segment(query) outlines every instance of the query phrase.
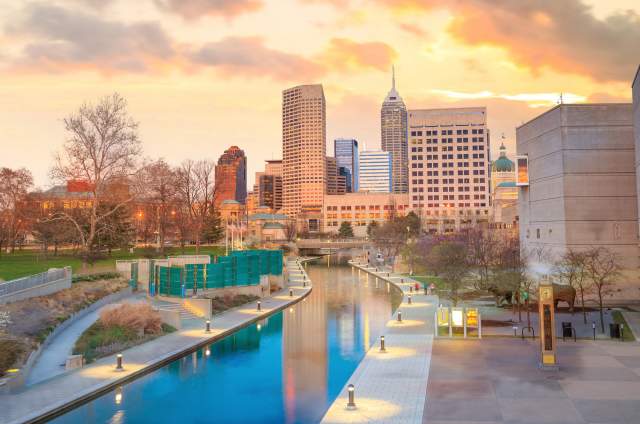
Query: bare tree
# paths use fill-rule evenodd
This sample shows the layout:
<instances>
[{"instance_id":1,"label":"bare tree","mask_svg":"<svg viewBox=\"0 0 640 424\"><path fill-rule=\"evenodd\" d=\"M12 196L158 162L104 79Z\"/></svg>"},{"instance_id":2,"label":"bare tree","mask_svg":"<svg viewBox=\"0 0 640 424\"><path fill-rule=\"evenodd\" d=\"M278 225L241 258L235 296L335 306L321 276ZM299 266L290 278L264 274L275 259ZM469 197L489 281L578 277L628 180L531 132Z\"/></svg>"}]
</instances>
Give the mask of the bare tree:
<instances>
[{"instance_id":1,"label":"bare tree","mask_svg":"<svg viewBox=\"0 0 640 424\"><path fill-rule=\"evenodd\" d=\"M0 213L4 216L0 217L2 229L0 231L5 235L0 238L0 251L2 247L2 237L7 245L14 251L18 238L25 232L27 221L25 214L28 210L26 203L28 192L33 185L33 178L31 172L24 168L14 170L9 168L0 168Z\"/></svg>"},{"instance_id":2,"label":"bare tree","mask_svg":"<svg viewBox=\"0 0 640 424\"><path fill-rule=\"evenodd\" d=\"M584 252L580 252L569 248L558 261L555 265L555 271L556 277L563 281L567 284L579 291L580 295L584 323L587 324L587 317L585 308L584 295L590 286L590 281L587 277L587 273L586 264L587 256Z\"/></svg>"},{"instance_id":3,"label":"bare tree","mask_svg":"<svg viewBox=\"0 0 640 424\"><path fill-rule=\"evenodd\" d=\"M297 226L295 220L291 219L287 219L285 222L284 227L284 234L286 238L286 242L287 241L291 242L295 240L297 236Z\"/></svg>"},{"instance_id":4,"label":"bare tree","mask_svg":"<svg viewBox=\"0 0 640 424\"><path fill-rule=\"evenodd\" d=\"M80 243L84 265L88 261L93 249L99 226L103 221L133 200L136 185L131 183L130 177L135 176L137 158L141 151L137 130L139 125L128 116L125 99L116 94L100 99L96 105L88 104L82 105L77 112L64 119L65 128L69 134L62 150L57 156L51 175L60 182L81 181L86 187L89 204L86 226L73 215L64 211L58 212L50 219L63 219L72 223L76 229Z\"/></svg>"},{"instance_id":5,"label":"bare tree","mask_svg":"<svg viewBox=\"0 0 640 424\"><path fill-rule=\"evenodd\" d=\"M162 251L164 249L167 230L177 213L175 205L178 193L178 177L177 172L168 165L162 158L156 161L145 165L142 170L143 188L143 193L142 197L145 203L153 207L153 211L156 230L158 234L158 250Z\"/></svg>"},{"instance_id":6,"label":"bare tree","mask_svg":"<svg viewBox=\"0 0 640 424\"><path fill-rule=\"evenodd\" d=\"M603 247L594 247L585 252L586 257L585 264L586 275L591 282L598 299L599 311L601 327L601 331L605 332L604 324L603 301L605 296L611 295L613 282L620 276L621 268L617 255L608 249Z\"/></svg>"},{"instance_id":7,"label":"bare tree","mask_svg":"<svg viewBox=\"0 0 640 424\"><path fill-rule=\"evenodd\" d=\"M499 241L493 232L489 230L485 231L474 228L465 233L465 239L471 262L474 267L474 275L476 283L476 287L481 290L486 290L490 287L493 270L496 264Z\"/></svg>"},{"instance_id":8,"label":"bare tree","mask_svg":"<svg viewBox=\"0 0 640 424\"><path fill-rule=\"evenodd\" d=\"M455 241L445 241L438 244L432 248L428 258L428 264L441 278L447 290L448 296L455 307L461 298L461 290L465 288L466 280L470 272L471 266L468 259L469 257L466 245L463 243Z\"/></svg>"},{"instance_id":9,"label":"bare tree","mask_svg":"<svg viewBox=\"0 0 640 424\"><path fill-rule=\"evenodd\" d=\"M196 244L196 253L199 253L203 229L211 208L213 208L213 201L215 194L215 188L213 172L215 168L214 162L206 160L194 161L188 160L183 162L178 173L178 189L180 197L180 201L184 203L187 209L189 225Z\"/></svg>"}]
</instances>

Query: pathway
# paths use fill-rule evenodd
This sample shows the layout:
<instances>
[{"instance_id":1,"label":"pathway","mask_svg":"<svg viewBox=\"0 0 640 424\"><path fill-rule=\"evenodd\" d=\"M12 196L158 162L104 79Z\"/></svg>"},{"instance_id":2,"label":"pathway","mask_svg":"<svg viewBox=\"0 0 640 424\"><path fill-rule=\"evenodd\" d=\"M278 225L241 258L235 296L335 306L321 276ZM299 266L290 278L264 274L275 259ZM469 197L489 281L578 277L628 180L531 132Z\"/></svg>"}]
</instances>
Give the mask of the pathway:
<instances>
[{"instance_id":1,"label":"pathway","mask_svg":"<svg viewBox=\"0 0 640 424\"><path fill-rule=\"evenodd\" d=\"M257 311L257 304L253 302L215 316L211 324L211 333L204 332L204 320L183 320L183 329L143 344L123 351L124 371L119 372L115 370L116 356L112 355L98 360L92 364L77 370L63 374L32 386L19 394L0 395L0 422L7 424L29 422L47 417L54 412L87 399L97 392L108 391L142 374L180 357L184 352L204 346L232 333L240 328L263 318L300 300L311 292L310 282L303 268L294 262L288 262L289 266L298 268L294 273L296 278L292 278L289 287L276 293L272 297L261 299L261 311ZM304 275L307 283L303 286L297 282ZM289 296L289 289L293 289L293 296Z\"/></svg>"},{"instance_id":2,"label":"pathway","mask_svg":"<svg viewBox=\"0 0 640 424\"><path fill-rule=\"evenodd\" d=\"M438 302L438 296L427 296L419 292L410 293L410 288L416 281L405 276L384 272L376 272L375 268L351 264L368 278L376 278L394 284L404 292L403 302L387 325L387 330L385 334L386 353L380 352L378 343L371 347L347 383L355 385L355 398L356 408L352 410L347 408L347 386L343 389L322 420L323 423L396 423L409 424L422 422L433 339L433 318ZM402 323L396 321L399 311L402 315ZM411 294L412 303L408 304L408 295Z\"/></svg>"},{"instance_id":3,"label":"pathway","mask_svg":"<svg viewBox=\"0 0 640 424\"><path fill-rule=\"evenodd\" d=\"M558 341L558 359L561 369L557 372L542 371L538 367L540 341L492 338L479 340L463 340L437 339L433 347L423 424L586 424L636 424L640 422L640 348L637 343L623 343L616 341Z\"/></svg>"},{"instance_id":4,"label":"pathway","mask_svg":"<svg viewBox=\"0 0 640 424\"><path fill-rule=\"evenodd\" d=\"M27 378L26 384L30 386L61 374L65 372L65 366L67 358L72 354L72 350L77 340L84 331L96 322L102 310L113 306L113 304L108 304L90 313L79 319L55 337L43 350L33 367ZM143 300L138 296L132 296L115 303L132 302L138 302Z\"/></svg>"}]
</instances>

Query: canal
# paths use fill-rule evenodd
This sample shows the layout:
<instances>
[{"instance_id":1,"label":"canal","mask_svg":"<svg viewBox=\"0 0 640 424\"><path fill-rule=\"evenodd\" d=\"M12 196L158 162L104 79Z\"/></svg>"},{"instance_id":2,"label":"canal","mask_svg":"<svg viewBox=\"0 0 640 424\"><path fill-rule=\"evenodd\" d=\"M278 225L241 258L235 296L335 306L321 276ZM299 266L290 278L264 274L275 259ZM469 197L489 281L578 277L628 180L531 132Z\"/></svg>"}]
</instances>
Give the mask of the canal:
<instances>
[{"instance_id":1,"label":"canal","mask_svg":"<svg viewBox=\"0 0 640 424\"><path fill-rule=\"evenodd\" d=\"M308 273L313 283L313 291L304 301L169 364L73 410L55 419L55 423L138 423L143 422L166 423L313 423L319 421L354 371L368 349L380 336L393 311L401 301L401 294L394 288L363 273L359 276L348 266L328 266L324 264L308 264Z\"/></svg>"}]
</instances>

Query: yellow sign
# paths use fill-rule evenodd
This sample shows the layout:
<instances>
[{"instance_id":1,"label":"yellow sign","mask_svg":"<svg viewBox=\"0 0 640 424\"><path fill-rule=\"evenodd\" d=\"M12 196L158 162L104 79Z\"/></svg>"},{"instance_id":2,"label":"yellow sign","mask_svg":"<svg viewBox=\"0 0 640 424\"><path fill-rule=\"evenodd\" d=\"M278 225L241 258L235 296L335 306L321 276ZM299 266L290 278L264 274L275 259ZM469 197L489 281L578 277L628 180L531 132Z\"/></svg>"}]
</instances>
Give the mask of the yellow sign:
<instances>
[{"instance_id":1,"label":"yellow sign","mask_svg":"<svg viewBox=\"0 0 640 424\"><path fill-rule=\"evenodd\" d=\"M467 326L470 327L478 327L478 310L475 308L468 308L466 311L466 316Z\"/></svg>"}]
</instances>

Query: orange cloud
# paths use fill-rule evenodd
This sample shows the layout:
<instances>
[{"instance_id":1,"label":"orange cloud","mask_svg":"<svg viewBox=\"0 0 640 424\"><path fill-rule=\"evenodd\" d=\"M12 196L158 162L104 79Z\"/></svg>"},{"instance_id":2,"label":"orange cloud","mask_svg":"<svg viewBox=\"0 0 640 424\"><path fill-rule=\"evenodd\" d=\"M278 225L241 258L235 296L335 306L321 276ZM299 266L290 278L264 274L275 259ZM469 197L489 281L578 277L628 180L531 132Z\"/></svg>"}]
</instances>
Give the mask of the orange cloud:
<instances>
[{"instance_id":1,"label":"orange cloud","mask_svg":"<svg viewBox=\"0 0 640 424\"><path fill-rule=\"evenodd\" d=\"M517 1L501 0L468 0L464 1L446 0L423 1L415 0L371 0L383 6L399 12L416 11L428 12L435 8L450 10L453 20L447 31L461 43L473 46L487 45L504 49L515 63L534 71L546 67L563 72L585 75L601 81L629 81L637 64L637 50L640 43L640 16L632 11L619 12L601 20L594 16L590 8L580 0L521 0Z\"/></svg>"},{"instance_id":2,"label":"orange cloud","mask_svg":"<svg viewBox=\"0 0 640 424\"><path fill-rule=\"evenodd\" d=\"M177 14L188 20L195 19L205 16L220 16L230 18L246 13L253 12L262 8L263 4L262 0L155 0L155 4L160 8L169 12Z\"/></svg>"},{"instance_id":3,"label":"orange cloud","mask_svg":"<svg viewBox=\"0 0 640 424\"><path fill-rule=\"evenodd\" d=\"M344 70L350 70L371 68L384 71L389 69L393 61L397 56L396 51L388 45L382 42L357 42L343 38L333 38L326 49L319 57L322 63L337 71Z\"/></svg>"}]
</instances>

